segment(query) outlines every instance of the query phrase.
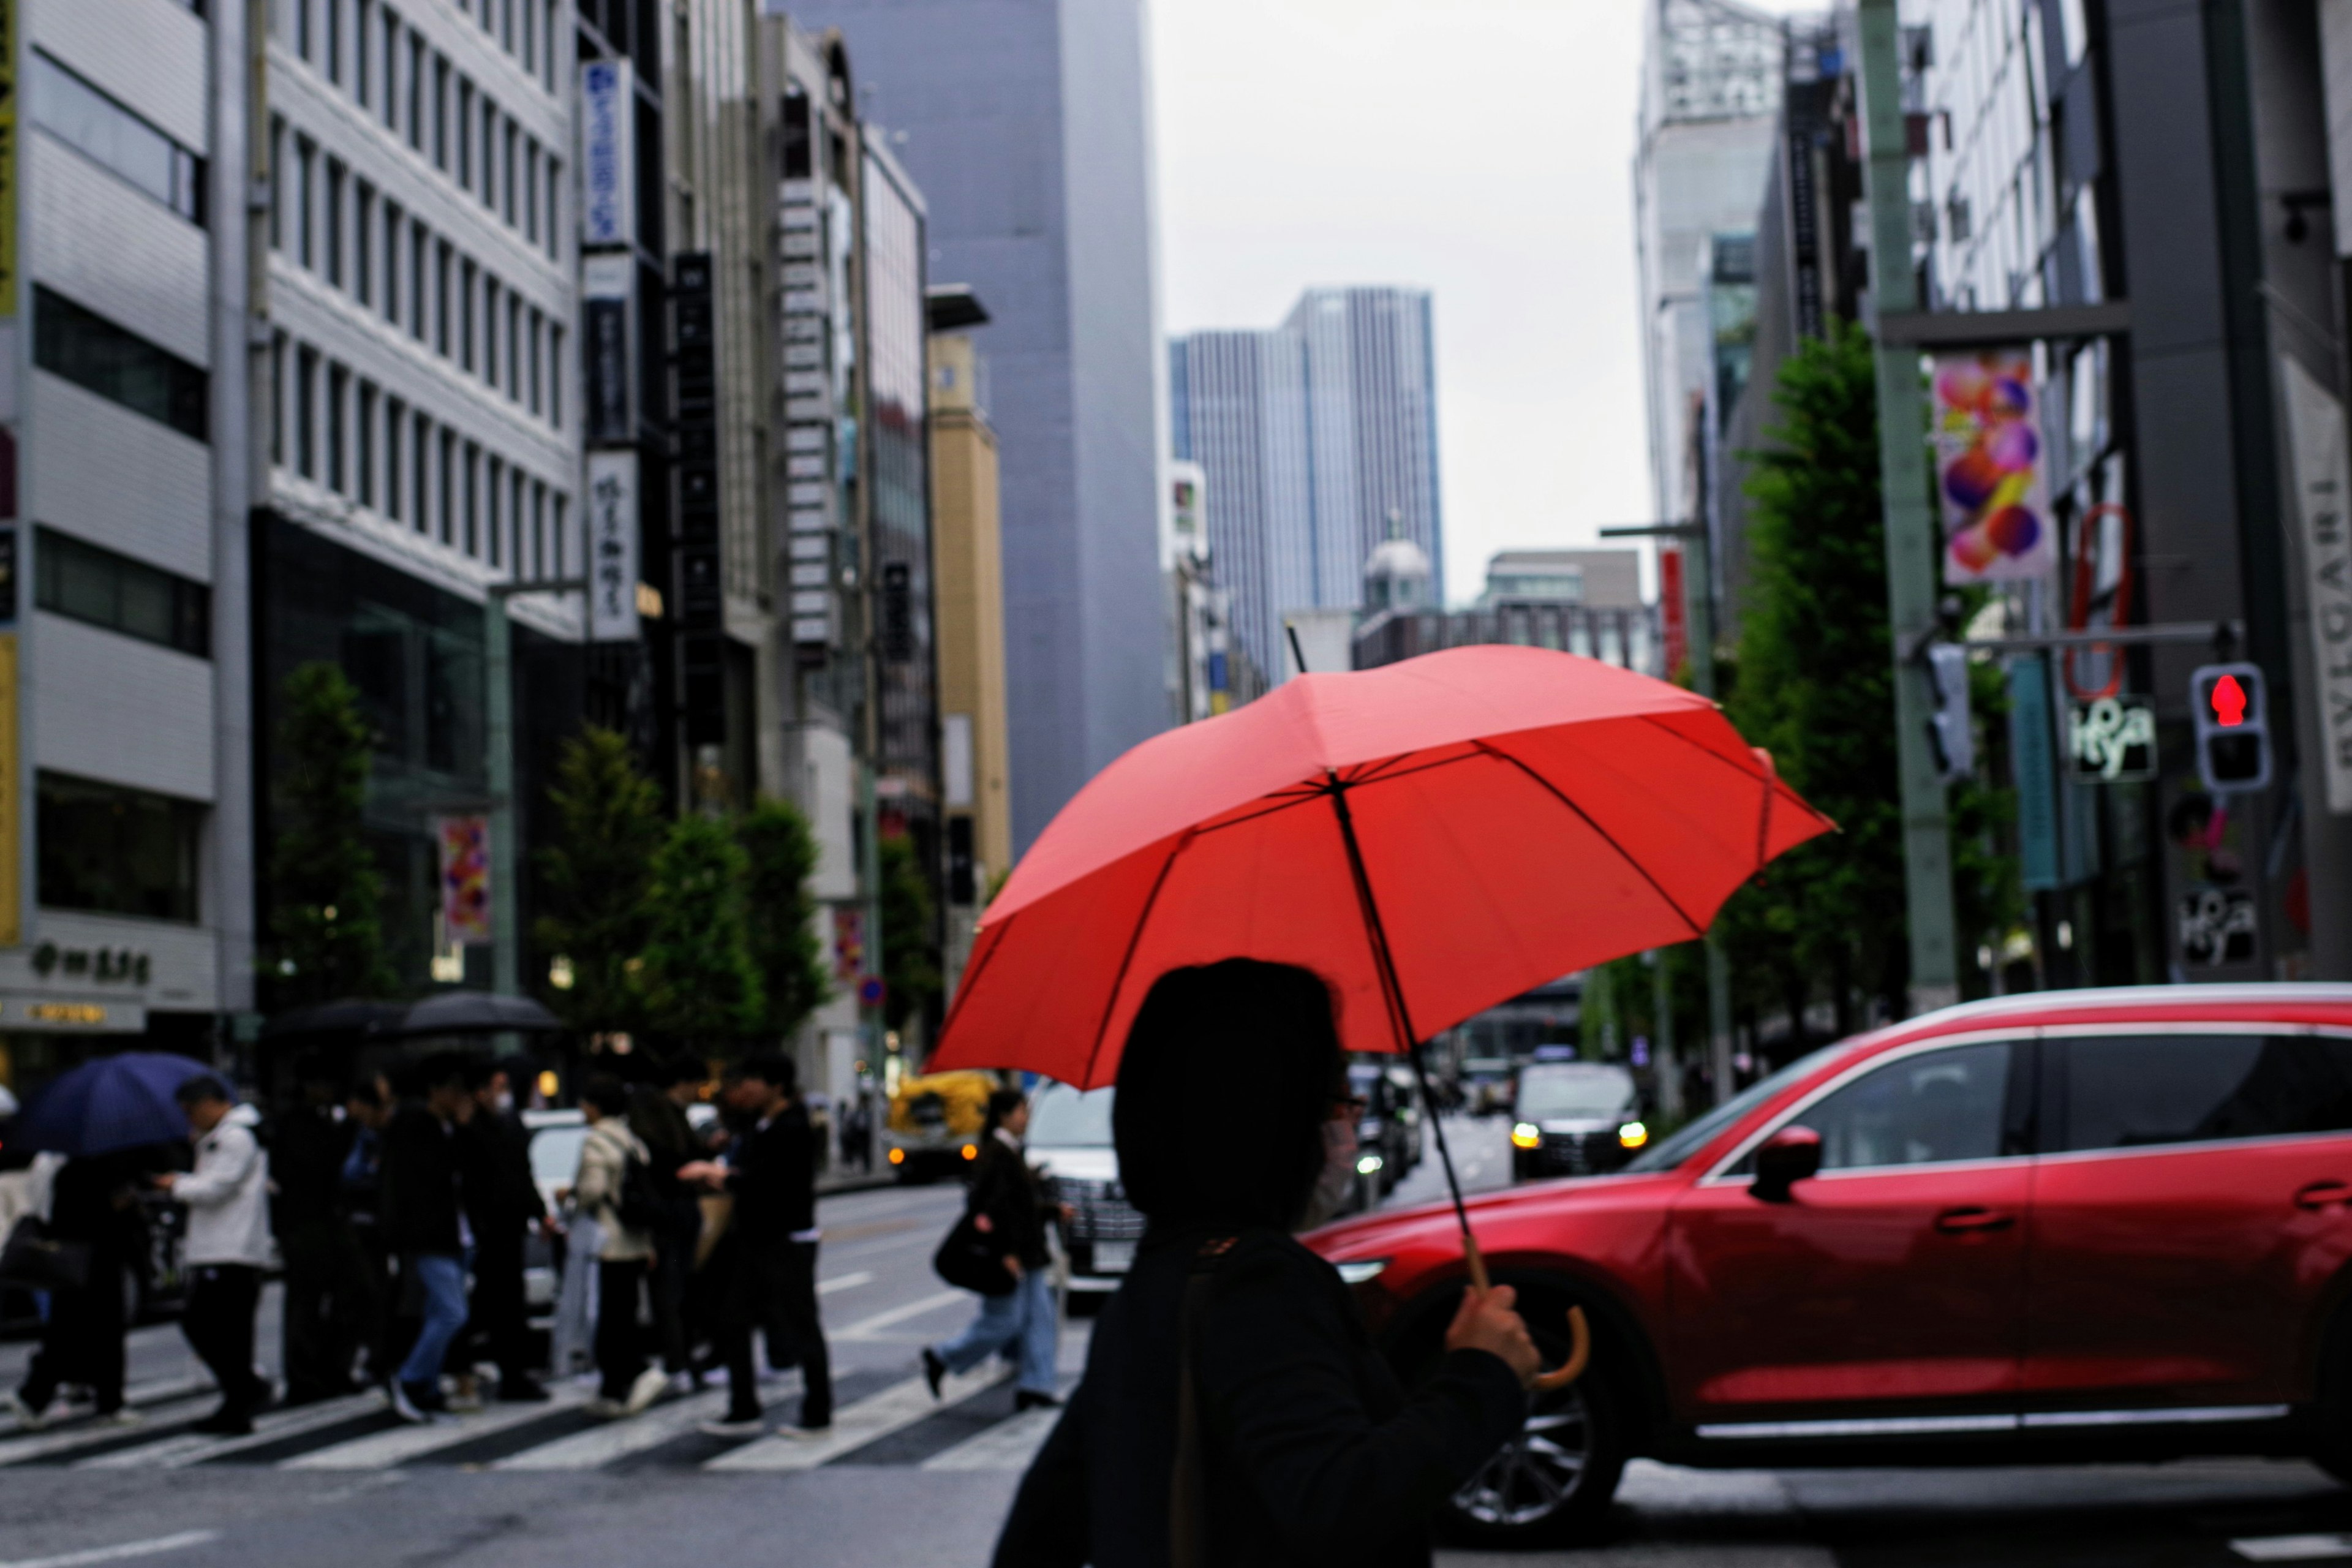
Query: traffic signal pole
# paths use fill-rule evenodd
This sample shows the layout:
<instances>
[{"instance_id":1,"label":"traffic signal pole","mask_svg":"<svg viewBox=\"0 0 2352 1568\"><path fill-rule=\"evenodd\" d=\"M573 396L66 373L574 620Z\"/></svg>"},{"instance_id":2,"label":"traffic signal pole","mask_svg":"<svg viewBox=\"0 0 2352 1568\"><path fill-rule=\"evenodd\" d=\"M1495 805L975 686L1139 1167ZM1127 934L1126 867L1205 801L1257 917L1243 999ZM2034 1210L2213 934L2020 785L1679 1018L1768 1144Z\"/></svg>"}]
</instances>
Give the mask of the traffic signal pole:
<instances>
[{"instance_id":1,"label":"traffic signal pole","mask_svg":"<svg viewBox=\"0 0 2352 1568\"><path fill-rule=\"evenodd\" d=\"M1958 978L1947 801L1927 731L1934 706L1927 668L1911 654L1936 630L1937 537L1931 504L1919 351L1880 340L1875 350L1882 493L1908 918L1911 1010L1916 1014L1958 1001ZM1870 217L1869 268L1874 309L1880 320L1921 309L1912 258L1913 208L1908 178L1908 139L1901 81L1901 34L1896 0L1859 0L1861 100L1867 145L1866 190Z\"/></svg>"}]
</instances>

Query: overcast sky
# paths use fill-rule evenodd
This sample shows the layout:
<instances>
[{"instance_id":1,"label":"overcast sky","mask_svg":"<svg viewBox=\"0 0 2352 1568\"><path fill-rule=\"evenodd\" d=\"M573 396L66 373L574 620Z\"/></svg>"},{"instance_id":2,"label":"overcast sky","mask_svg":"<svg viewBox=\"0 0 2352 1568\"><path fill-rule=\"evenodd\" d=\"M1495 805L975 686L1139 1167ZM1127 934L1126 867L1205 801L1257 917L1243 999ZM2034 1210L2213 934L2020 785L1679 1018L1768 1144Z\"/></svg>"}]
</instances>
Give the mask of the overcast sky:
<instances>
[{"instance_id":1,"label":"overcast sky","mask_svg":"<svg viewBox=\"0 0 2352 1568\"><path fill-rule=\"evenodd\" d=\"M1475 596L1493 550L1590 542L1598 525L1646 519L1650 510L1638 340L1631 177L1640 53L1641 0L1153 0L1164 296L1168 331L1274 325L1304 287L1329 284L1420 284L1434 290L1447 579L1454 598Z\"/></svg>"}]
</instances>

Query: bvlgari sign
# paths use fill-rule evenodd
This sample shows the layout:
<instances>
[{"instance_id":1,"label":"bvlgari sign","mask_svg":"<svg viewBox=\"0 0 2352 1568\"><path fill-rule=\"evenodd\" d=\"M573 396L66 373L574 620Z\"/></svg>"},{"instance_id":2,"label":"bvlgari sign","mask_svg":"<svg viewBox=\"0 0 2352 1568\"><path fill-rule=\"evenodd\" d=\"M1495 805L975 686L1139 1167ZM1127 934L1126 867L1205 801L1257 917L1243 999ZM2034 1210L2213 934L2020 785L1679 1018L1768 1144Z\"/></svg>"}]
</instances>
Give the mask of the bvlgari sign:
<instances>
[{"instance_id":1,"label":"bvlgari sign","mask_svg":"<svg viewBox=\"0 0 2352 1568\"><path fill-rule=\"evenodd\" d=\"M2294 460L2303 574L2307 597L2327 809L2333 814L2352 815L2352 470L2348 470L2344 410L2337 397L2291 357L2280 357Z\"/></svg>"}]
</instances>

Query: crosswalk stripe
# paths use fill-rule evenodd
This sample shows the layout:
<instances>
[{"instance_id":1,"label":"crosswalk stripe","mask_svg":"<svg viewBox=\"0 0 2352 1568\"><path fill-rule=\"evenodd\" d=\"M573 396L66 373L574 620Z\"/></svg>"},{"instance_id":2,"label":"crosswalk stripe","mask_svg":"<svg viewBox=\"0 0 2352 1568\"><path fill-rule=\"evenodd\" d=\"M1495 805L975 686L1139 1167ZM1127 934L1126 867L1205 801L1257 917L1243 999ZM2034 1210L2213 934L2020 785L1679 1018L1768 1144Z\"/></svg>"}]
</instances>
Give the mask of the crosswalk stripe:
<instances>
[{"instance_id":1,"label":"crosswalk stripe","mask_svg":"<svg viewBox=\"0 0 2352 1568\"><path fill-rule=\"evenodd\" d=\"M551 1391L551 1399L544 1403L499 1406L448 1425L407 1426L337 1444L282 1461L280 1468L336 1470L388 1468L492 1434L519 1426L584 1403L590 1393L575 1385Z\"/></svg>"},{"instance_id":2,"label":"crosswalk stripe","mask_svg":"<svg viewBox=\"0 0 2352 1568\"><path fill-rule=\"evenodd\" d=\"M924 1461L919 1468L926 1470L1024 1472L1062 1414L1059 1408L1038 1408L1021 1413Z\"/></svg>"},{"instance_id":3,"label":"crosswalk stripe","mask_svg":"<svg viewBox=\"0 0 2352 1568\"><path fill-rule=\"evenodd\" d=\"M830 1339L837 1342L853 1341L872 1337L880 1331L969 1297L969 1292L950 1289L922 1298L859 1321L830 1335Z\"/></svg>"},{"instance_id":4,"label":"crosswalk stripe","mask_svg":"<svg viewBox=\"0 0 2352 1568\"><path fill-rule=\"evenodd\" d=\"M253 1434L243 1436L218 1436L189 1432L77 1462L74 1468L89 1469L177 1468L207 1462L211 1459L341 1423L355 1415L383 1408L382 1396L372 1392L266 1415L255 1420Z\"/></svg>"},{"instance_id":5,"label":"crosswalk stripe","mask_svg":"<svg viewBox=\"0 0 2352 1568\"><path fill-rule=\"evenodd\" d=\"M808 1438L779 1435L755 1440L709 1461L701 1468L712 1471L794 1471L814 1468L921 1420L942 1408L964 1401L1001 1383L1009 1374L994 1365L962 1373L950 1373L943 1383L941 1398L935 1402L923 1378L914 1378L836 1411L831 1429L822 1437Z\"/></svg>"},{"instance_id":6,"label":"crosswalk stripe","mask_svg":"<svg viewBox=\"0 0 2352 1568\"><path fill-rule=\"evenodd\" d=\"M494 1462L490 1468L514 1470L592 1469L657 1447L693 1429L701 1421L714 1419L724 1411L727 1395L723 1390L715 1390L656 1405L635 1418L610 1422L592 1429L545 1443Z\"/></svg>"},{"instance_id":7,"label":"crosswalk stripe","mask_svg":"<svg viewBox=\"0 0 2352 1568\"><path fill-rule=\"evenodd\" d=\"M822 1296L862 1286L872 1282L876 1276L869 1270L860 1270L823 1279L816 1286L817 1293Z\"/></svg>"},{"instance_id":8,"label":"crosswalk stripe","mask_svg":"<svg viewBox=\"0 0 2352 1568\"><path fill-rule=\"evenodd\" d=\"M134 1430L81 1421L56 1430L0 1442L0 1467L20 1464L131 1435ZM184 1398L148 1407L141 1412L152 1423L163 1426L208 1415L213 1403L208 1394Z\"/></svg>"}]
</instances>

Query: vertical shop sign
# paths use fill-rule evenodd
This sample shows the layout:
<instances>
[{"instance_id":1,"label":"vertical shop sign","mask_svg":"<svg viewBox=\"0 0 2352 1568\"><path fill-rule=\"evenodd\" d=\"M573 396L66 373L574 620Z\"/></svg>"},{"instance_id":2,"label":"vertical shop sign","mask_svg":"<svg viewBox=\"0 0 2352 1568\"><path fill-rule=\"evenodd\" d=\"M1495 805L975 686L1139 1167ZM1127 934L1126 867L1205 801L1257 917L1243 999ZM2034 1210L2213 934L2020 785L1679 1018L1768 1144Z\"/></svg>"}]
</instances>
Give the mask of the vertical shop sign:
<instances>
[{"instance_id":1,"label":"vertical shop sign","mask_svg":"<svg viewBox=\"0 0 2352 1568\"><path fill-rule=\"evenodd\" d=\"M591 255L583 261L583 297L585 388L585 440L590 447L627 445L635 436L632 393L635 384L634 301L636 261L629 252Z\"/></svg>"},{"instance_id":2,"label":"vertical shop sign","mask_svg":"<svg viewBox=\"0 0 2352 1568\"><path fill-rule=\"evenodd\" d=\"M1658 558L1664 645L1663 676L1669 680L1675 680L1688 658L1688 632L1687 607L1685 601L1683 555L1679 549L1661 549Z\"/></svg>"},{"instance_id":3,"label":"vertical shop sign","mask_svg":"<svg viewBox=\"0 0 2352 1568\"><path fill-rule=\"evenodd\" d=\"M18 124L16 69L17 38L17 0L0 0L0 320L13 320L18 311Z\"/></svg>"},{"instance_id":4,"label":"vertical shop sign","mask_svg":"<svg viewBox=\"0 0 2352 1568\"><path fill-rule=\"evenodd\" d=\"M436 817L445 939L451 945L487 945L493 941L490 908L489 821L486 816L469 815Z\"/></svg>"},{"instance_id":5,"label":"vertical shop sign","mask_svg":"<svg viewBox=\"0 0 2352 1568\"><path fill-rule=\"evenodd\" d=\"M2041 579L2053 570L2057 555L2042 460L2039 403L2029 351L2014 348L1942 354L1934 359L1933 411L1937 489L1944 520L1944 579L1950 584Z\"/></svg>"},{"instance_id":6,"label":"vertical shop sign","mask_svg":"<svg viewBox=\"0 0 2352 1568\"><path fill-rule=\"evenodd\" d=\"M2281 355L2300 528L2299 536L2313 651L2317 716L2327 810L2336 815L2352 814L2352 517L2347 514L2352 487L2343 408L2338 399L2293 358Z\"/></svg>"},{"instance_id":7,"label":"vertical shop sign","mask_svg":"<svg viewBox=\"0 0 2352 1568\"><path fill-rule=\"evenodd\" d=\"M2053 725L2048 668L2040 655L2026 655L2011 659L2008 670L2011 700L2009 714L2011 768L2016 789L2021 885L2027 892L2049 891L2060 886L2057 771L2054 759Z\"/></svg>"},{"instance_id":8,"label":"vertical shop sign","mask_svg":"<svg viewBox=\"0 0 2352 1568\"><path fill-rule=\"evenodd\" d=\"M583 247L631 247L635 241L635 99L632 66L626 58L589 61L581 67L581 163L583 192L581 242Z\"/></svg>"},{"instance_id":9,"label":"vertical shop sign","mask_svg":"<svg viewBox=\"0 0 2352 1568\"><path fill-rule=\"evenodd\" d=\"M589 637L592 642L635 641L639 636L637 584L639 581L638 458L635 451L595 451L587 455L586 558L589 581Z\"/></svg>"}]
</instances>

